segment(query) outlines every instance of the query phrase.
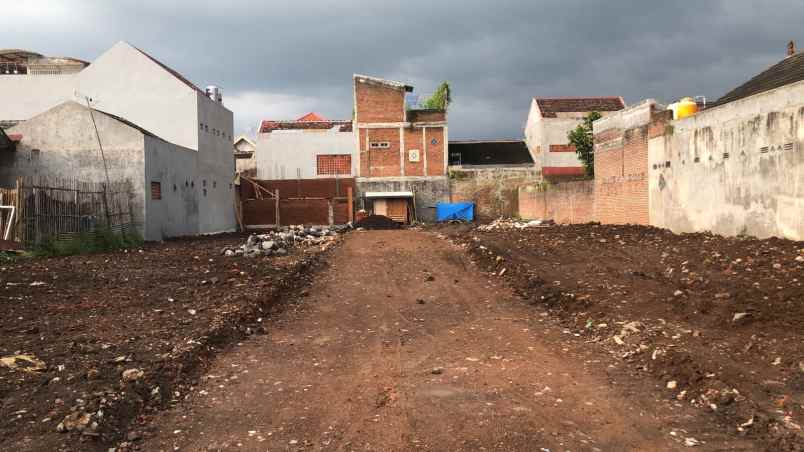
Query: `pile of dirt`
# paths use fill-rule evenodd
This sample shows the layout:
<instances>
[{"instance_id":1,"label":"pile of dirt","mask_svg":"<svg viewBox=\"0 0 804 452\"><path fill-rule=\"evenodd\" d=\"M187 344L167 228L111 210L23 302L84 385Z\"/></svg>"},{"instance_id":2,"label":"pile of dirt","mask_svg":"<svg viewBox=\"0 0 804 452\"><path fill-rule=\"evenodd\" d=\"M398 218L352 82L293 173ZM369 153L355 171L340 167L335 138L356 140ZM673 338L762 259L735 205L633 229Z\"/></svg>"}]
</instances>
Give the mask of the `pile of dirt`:
<instances>
[{"instance_id":1,"label":"pile of dirt","mask_svg":"<svg viewBox=\"0 0 804 452\"><path fill-rule=\"evenodd\" d=\"M514 287L524 299L550 310L570 332L601 346L635 378L654 377L664 396L714 414L720 424L735 434L762 438L771 445L769 450L797 451L804 447L804 287L804 243L777 239L726 238L709 234L677 234L651 227L585 224L538 228L461 231L450 235L453 240L464 245L474 261Z\"/></svg>"},{"instance_id":2,"label":"pile of dirt","mask_svg":"<svg viewBox=\"0 0 804 452\"><path fill-rule=\"evenodd\" d=\"M247 236L233 235L176 240L128 251L61 258L15 259L0 267L0 371L0 421L0 436L4 450L104 451L117 444L133 420L181 401L205 364L221 347L263 330L262 321L290 291L309 283L316 267L323 262L322 246L296 247L288 256L271 258L220 257L221 248L238 246Z\"/></svg>"},{"instance_id":3,"label":"pile of dirt","mask_svg":"<svg viewBox=\"0 0 804 452\"><path fill-rule=\"evenodd\" d=\"M356 223L355 226L357 228L372 229L376 230L389 229L398 229L401 227L400 224L385 216L381 215L370 215Z\"/></svg>"}]
</instances>

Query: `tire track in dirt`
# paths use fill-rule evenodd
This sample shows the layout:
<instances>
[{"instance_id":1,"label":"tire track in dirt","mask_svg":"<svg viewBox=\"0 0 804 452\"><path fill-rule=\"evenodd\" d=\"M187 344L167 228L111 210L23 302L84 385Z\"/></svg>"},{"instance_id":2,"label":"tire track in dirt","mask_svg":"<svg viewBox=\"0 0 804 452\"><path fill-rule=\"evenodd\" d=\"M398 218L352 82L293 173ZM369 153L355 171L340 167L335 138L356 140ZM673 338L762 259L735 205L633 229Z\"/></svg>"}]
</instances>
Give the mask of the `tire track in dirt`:
<instances>
[{"instance_id":1,"label":"tire track in dirt","mask_svg":"<svg viewBox=\"0 0 804 452\"><path fill-rule=\"evenodd\" d=\"M432 234L414 231L372 231L351 233L332 255L329 268L316 278L307 295L266 324L267 332L220 356L187 402L151 423L142 450L222 450L235 447L239 450L404 451L546 450L601 451L688 450L670 431L692 429L700 421L695 412L640 393L638 388L610 380L606 360L595 356L597 352L557 327L537 309L524 303L499 281L475 269L460 249ZM734 445L711 435L699 450L730 450Z\"/></svg>"}]
</instances>

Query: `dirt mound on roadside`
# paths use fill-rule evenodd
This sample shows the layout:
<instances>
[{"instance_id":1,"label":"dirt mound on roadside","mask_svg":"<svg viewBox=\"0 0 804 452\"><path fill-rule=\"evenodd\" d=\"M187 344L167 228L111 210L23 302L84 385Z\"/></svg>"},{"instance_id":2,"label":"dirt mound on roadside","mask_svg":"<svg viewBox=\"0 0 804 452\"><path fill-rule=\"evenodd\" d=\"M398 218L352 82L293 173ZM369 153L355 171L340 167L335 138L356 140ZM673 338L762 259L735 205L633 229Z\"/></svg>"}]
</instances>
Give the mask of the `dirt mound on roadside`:
<instances>
[{"instance_id":1,"label":"dirt mound on roadside","mask_svg":"<svg viewBox=\"0 0 804 452\"><path fill-rule=\"evenodd\" d=\"M400 224L385 216L381 215L371 215L356 223L355 226L357 228L372 229L398 229L401 227Z\"/></svg>"}]
</instances>

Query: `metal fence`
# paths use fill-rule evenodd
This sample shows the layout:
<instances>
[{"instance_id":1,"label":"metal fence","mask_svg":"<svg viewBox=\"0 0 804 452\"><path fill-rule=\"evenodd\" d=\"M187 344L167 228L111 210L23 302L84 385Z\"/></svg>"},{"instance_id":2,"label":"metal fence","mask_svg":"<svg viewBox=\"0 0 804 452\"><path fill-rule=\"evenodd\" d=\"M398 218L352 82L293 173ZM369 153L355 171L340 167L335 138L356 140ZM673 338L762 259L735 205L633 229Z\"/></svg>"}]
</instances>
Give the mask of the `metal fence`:
<instances>
[{"instance_id":1,"label":"metal fence","mask_svg":"<svg viewBox=\"0 0 804 452\"><path fill-rule=\"evenodd\" d=\"M133 187L129 181L113 182L109 184L67 179L43 177L34 178L18 178L14 188L0 190L0 224L5 239L19 242L29 247L53 240L62 241L71 240L83 235L96 233L101 226L107 227L116 232L136 232Z\"/></svg>"}]
</instances>

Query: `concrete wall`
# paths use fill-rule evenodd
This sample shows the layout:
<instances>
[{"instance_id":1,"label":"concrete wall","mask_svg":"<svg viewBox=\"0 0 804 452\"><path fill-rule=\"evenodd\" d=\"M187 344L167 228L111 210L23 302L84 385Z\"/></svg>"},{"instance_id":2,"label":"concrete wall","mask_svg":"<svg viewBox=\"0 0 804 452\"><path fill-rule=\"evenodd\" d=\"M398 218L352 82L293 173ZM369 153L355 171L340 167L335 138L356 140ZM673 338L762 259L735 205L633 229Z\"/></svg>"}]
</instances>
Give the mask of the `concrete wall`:
<instances>
[{"instance_id":1,"label":"concrete wall","mask_svg":"<svg viewBox=\"0 0 804 452\"><path fill-rule=\"evenodd\" d=\"M594 210L595 195L594 191L595 185L593 179L583 181L571 181L554 184L537 184L520 186L518 195L519 209L520 216L525 219L551 219L558 223L570 224L577 223L585 223L595 221Z\"/></svg>"},{"instance_id":2,"label":"concrete wall","mask_svg":"<svg viewBox=\"0 0 804 452\"><path fill-rule=\"evenodd\" d=\"M436 218L435 210L436 202L450 202L450 185L447 177L409 178L357 178L357 193L356 209L364 208L362 196L365 192L390 192L411 191L415 193L416 214L419 221L428 222L434 222Z\"/></svg>"},{"instance_id":3,"label":"concrete wall","mask_svg":"<svg viewBox=\"0 0 804 452\"><path fill-rule=\"evenodd\" d=\"M136 49L124 42L120 42L100 56L88 67L79 73L77 90L82 94L92 98L94 108L122 117L166 140L184 147L195 149L199 148L197 92L174 76Z\"/></svg>"},{"instance_id":4,"label":"concrete wall","mask_svg":"<svg viewBox=\"0 0 804 452\"><path fill-rule=\"evenodd\" d=\"M77 84L77 73L68 75L0 75L0 121L15 121L26 120L66 101L73 100L81 100L73 95Z\"/></svg>"},{"instance_id":5,"label":"concrete wall","mask_svg":"<svg viewBox=\"0 0 804 452\"><path fill-rule=\"evenodd\" d=\"M274 131L270 133L259 134L257 138L257 150L255 154L255 159L257 171L257 178L262 180L332 178L332 175L317 175L317 155L328 154L346 154L351 155L352 163L351 173L341 177L354 177L358 163L358 155L352 132L324 131L294 131L290 132Z\"/></svg>"},{"instance_id":6,"label":"concrete wall","mask_svg":"<svg viewBox=\"0 0 804 452\"><path fill-rule=\"evenodd\" d=\"M531 166L517 167L461 168L453 166L449 170L451 202L471 201L475 203L475 215L480 220L488 220L503 217L513 217L520 216L518 193L521 186L535 184L541 182L541 173Z\"/></svg>"},{"instance_id":7,"label":"concrete wall","mask_svg":"<svg viewBox=\"0 0 804 452\"><path fill-rule=\"evenodd\" d=\"M87 108L75 102L67 102L16 126L7 132L22 134L23 138L14 152L0 154L0 186L12 186L17 176L42 176L75 179L91 182L104 182L106 177L94 127ZM135 200L135 222L144 223L144 140L142 132L97 111L94 115L103 147L109 173L109 179L113 181L128 180L132 182L134 192L138 194Z\"/></svg>"},{"instance_id":8,"label":"concrete wall","mask_svg":"<svg viewBox=\"0 0 804 452\"><path fill-rule=\"evenodd\" d=\"M649 143L650 185L650 219L652 224L678 232L709 231L725 235L749 234L761 238L775 236L804 241L804 82L800 82L707 110L692 117L672 122L662 135L651 139Z\"/></svg>"},{"instance_id":9,"label":"concrete wall","mask_svg":"<svg viewBox=\"0 0 804 452\"><path fill-rule=\"evenodd\" d=\"M151 241L156 241L171 237L194 235L200 233L200 201L202 188L198 178L198 153L192 149L183 148L154 137L145 135L144 140L145 160L143 181L145 186L143 195L145 203L145 226L144 239ZM151 198L150 186L152 182L159 182L161 186L161 199L155 200Z\"/></svg>"},{"instance_id":10,"label":"concrete wall","mask_svg":"<svg viewBox=\"0 0 804 452\"><path fill-rule=\"evenodd\" d=\"M234 189L232 185L235 172L235 163L232 151L233 113L201 93L196 92L198 123L209 125L210 133L206 129L202 131L195 125L199 143L198 152L197 178L200 179L199 196L200 211L199 216L199 234L233 231L236 229L236 220L234 212ZM219 133L211 133L213 128Z\"/></svg>"}]
</instances>

